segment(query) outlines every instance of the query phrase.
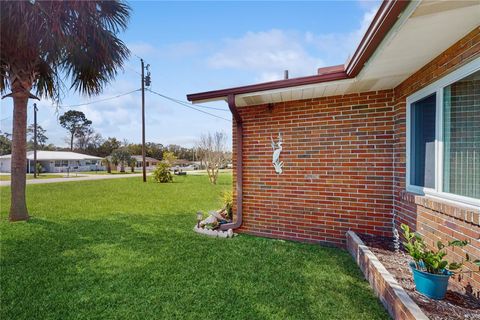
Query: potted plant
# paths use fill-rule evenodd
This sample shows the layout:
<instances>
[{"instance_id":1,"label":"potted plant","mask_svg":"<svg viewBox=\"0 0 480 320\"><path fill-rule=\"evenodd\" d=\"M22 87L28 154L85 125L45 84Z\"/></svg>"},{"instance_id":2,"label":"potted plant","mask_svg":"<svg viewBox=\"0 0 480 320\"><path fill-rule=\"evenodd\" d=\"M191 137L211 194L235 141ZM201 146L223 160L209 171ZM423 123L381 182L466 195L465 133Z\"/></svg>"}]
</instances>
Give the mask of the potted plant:
<instances>
[{"instance_id":1,"label":"potted plant","mask_svg":"<svg viewBox=\"0 0 480 320\"><path fill-rule=\"evenodd\" d=\"M421 236L416 233L411 232L407 225L402 224L403 235L406 241L402 243L408 253L414 261L409 263L412 271L416 290L426 296L433 299L444 299L448 285L448 280L453 274L461 269L463 262L449 262L444 259L446 255L445 249L449 247L463 247L467 245L469 241L454 240L445 244L440 241L437 242L437 250L429 250L423 240ZM480 266L480 260L475 260L472 262ZM465 261L470 261L470 257L467 253Z\"/></svg>"}]
</instances>

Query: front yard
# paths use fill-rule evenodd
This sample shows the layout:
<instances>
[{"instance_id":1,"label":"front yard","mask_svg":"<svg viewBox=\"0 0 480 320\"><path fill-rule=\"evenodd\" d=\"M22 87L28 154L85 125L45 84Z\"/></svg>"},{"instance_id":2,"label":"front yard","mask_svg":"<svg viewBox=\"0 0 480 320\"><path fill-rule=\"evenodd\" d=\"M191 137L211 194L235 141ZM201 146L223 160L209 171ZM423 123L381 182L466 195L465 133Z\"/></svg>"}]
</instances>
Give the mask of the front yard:
<instances>
[{"instance_id":1,"label":"front yard","mask_svg":"<svg viewBox=\"0 0 480 320\"><path fill-rule=\"evenodd\" d=\"M211 186L205 176L175 177L175 183L168 184L142 183L140 178L74 182L27 186L28 202L32 219L27 223L10 223L6 221L9 204L9 187L1 188L0 257L1 319L386 319L388 316L347 252L338 249L241 235L233 239L216 239L194 234L195 211L219 208L221 191L231 187L231 175L223 174L217 186Z\"/></svg>"}]
</instances>

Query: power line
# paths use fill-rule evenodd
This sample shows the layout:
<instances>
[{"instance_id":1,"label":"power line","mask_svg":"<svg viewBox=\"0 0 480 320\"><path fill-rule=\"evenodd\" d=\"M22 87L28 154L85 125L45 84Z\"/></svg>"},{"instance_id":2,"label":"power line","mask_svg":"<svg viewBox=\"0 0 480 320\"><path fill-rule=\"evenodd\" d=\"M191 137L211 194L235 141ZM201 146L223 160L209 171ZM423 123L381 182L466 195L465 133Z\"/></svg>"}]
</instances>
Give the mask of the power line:
<instances>
[{"instance_id":1,"label":"power line","mask_svg":"<svg viewBox=\"0 0 480 320\"><path fill-rule=\"evenodd\" d=\"M230 111L225 109L219 108L208 106L197 104L192 104L196 107L199 107L207 109L221 111L226 112L230 112ZM179 99L170 98L172 99L176 101L176 102L183 103L190 105L191 105L188 101L178 100Z\"/></svg>"},{"instance_id":2,"label":"power line","mask_svg":"<svg viewBox=\"0 0 480 320\"><path fill-rule=\"evenodd\" d=\"M227 112L231 112L230 111L225 109L208 106L196 104L193 104L193 106L197 107L199 107L214 110ZM162 95L158 93L160 95L166 99L168 99L175 102L183 104L187 104L192 107L192 103L191 105L188 101L185 101L181 100L166 96L167 95Z\"/></svg>"},{"instance_id":3,"label":"power line","mask_svg":"<svg viewBox=\"0 0 480 320\"><path fill-rule=\"evenodd\" d=\"M128 70L129 68L129 71L133 72L138 75L141 76L141 73L140 73L133 68L126 64L124 65Z\"/></svg>"},{"instance_id":4,"label":"power line","mask_svg":"<svg viewBox=\"0 0 480 320\"><path fill-rule=\"evenodd\" d=\"M175 102L183 104L187 104L188 106L192 106L199 107L207 109L219 111L230 112L230 110L214 107L197 104L191 104L190 102L174 98L158 93L156 94L160 95L160 96Z\"/></svg>"},{"instance_id":5,"label":"power line","mask_svg":"<svg viewBox=\"0 0 480 320\"><path fill-rule=\"evenodd\" d=\"M102 99L88 102L79 104L64 106L58 106L61 108L68 108L81 106L93 104L97 103L111 100L116 99L123 96L128 95L141 90L142 89L137 89L135 90L107 98Z\"/></svg>"},{"instance_id":6,"label":"power line","mask_svg":"<svg viewBox=\"0 0 480 320\"><path fill-rule=\"evenodd\" d=\"M170 97L167 96L151 90L151 88L147 88L147 90L160 96L164 98L174 102L185 106L196 110L190 102L184 101ZM195 107L198 107L213 110L226 112L230 112L230 110L208 106L206 106L198 104L194 104ZM125 65L130 71L134 72L138 75L142 76L142 75L131 67L127 65ZM135 57L142 61L143 60L145 60L138 55L129 48L129 49ZM225 119L225 118L214 115L212 116L214 116L218 118ZM210 113L206 112L203 113L209 114L211 115ZM198 111L202 112L201 110L197 110Z\"/></svg>"},{"instance_id":7,"label":"power line","mask_svg":"<svg viewBox=\"0 0 480 320\"><path fill-rule=\"evenodd\" d=\"M147 89L148 91L161 97L168 100L186 107L197 111L214 117L230 122L231 122L231 120L208 112L200 109L198 109L191 105L185 102L183 102L180 100L175 99L159 93L154 91L150 89Z\"/></svg>"},{"instance_id":8,"label":"power line","mask_svg":"<svg viewBox=\"0 0 480 320\"><path fill-rule=\"evenodd\" d=\"M147 89L148 91L173 102L181 105L186 107L203 113L220 119L230 122L231 120L205 111L200 109L198 109L186 102L161 94L150 89Z\"/></svg>"},{"instance_id":9,"label":"power line","mask_svg":"<svg viewBox=\"0 0 480 320\"><path fill-rule=\"evenodd\" d=\"M159 95L174 102L182 104L188 104L189 108L191 105L188 101L184 101L170 97L165 96L158 93L157 94ZM227 112L231 112L230 111L225 109L208 106L201 105L197 104L194 106L212 110ZM141 76L141 73L138 72L133 68L128 65L124 66L129 69L136 74ZM129 48L133 55L140 60L145 60L142 58L134 52L133 51L133 50ZM149 89L147 88L147 90L151 90Z\"/></svg>"}]
</instances>

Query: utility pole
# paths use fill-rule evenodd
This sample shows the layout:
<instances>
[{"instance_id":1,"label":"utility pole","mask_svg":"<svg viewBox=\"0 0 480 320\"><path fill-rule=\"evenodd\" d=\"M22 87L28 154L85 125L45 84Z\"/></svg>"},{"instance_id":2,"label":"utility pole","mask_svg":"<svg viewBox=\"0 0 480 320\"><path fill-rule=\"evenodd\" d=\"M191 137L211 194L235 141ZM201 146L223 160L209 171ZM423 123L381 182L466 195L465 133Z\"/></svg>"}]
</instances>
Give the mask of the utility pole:
<instances>
[{"instance_id":1,"label":"utility pole","mask_svg":"<svg viewBox=\"0 0 480 320\"><path fill-rule=\"evenodd\" d=\"M145 139L145 88L144 67L144 62L142 58L141 61L141 80L142 102L142 160L143 178L143 182L146 182L146 170Z\"/></svg>"},{"instance_id":2,"label":"utility pole","mask_svg":"<svg viewBox=\"0 0 480 320\"><path fill-rule=\"evenodd\" d=\"M38 109L36 103L33 104L34 108L34 178L37 178L37 113Z\"/></svg>"}]
</instances>

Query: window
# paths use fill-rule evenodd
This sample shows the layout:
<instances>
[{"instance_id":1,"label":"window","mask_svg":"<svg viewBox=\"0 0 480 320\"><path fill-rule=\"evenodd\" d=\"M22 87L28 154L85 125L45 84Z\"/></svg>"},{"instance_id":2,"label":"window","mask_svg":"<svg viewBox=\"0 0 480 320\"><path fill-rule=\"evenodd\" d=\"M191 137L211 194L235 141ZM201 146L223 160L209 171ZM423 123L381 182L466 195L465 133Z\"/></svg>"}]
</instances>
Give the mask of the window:
<instances>
[{"instance_id":1,"label":"window","mask_svg":"<svg viewBox=\"0 0 480 320\"><path fill-rule=\"evenodd\" d=\"M55 167L68 167L68 161L66 160L56 160L55 163Z\"/></svg>"},{"instance_id":2,"label":"window","mask_svg":"<svg viewBox=\"0 0 480 320\"><path fill-rule=\"evenodd\" d=\"M412 124L411 135L411 146L412 164L410 172L410 180L413 185L431 188L435 188L435 158L436 106L436 93L412 104L412 111L411 118Z\"/></svg>"},{"instance_id":3,"label":"window","mask_svg":"<svg viewBox=\"0 0 480 320\"><path fill-rule=\"evenodd\" d=\"M443 135L444 145L444 171L443 188L445 192L480 199L480 70L444 88L444 97L443 101L444 111L444 131Z\"/></svg>"},{"instance_id":4,"label":"window","mask_svg":"<svg viewBox=\"0 0 480 320\"><path fill-rule=\"evenodd\" d=\"M480 205L480 58L477 59L450 74L407 98L407 190L414 192L431 195L476 206Z\"/></svg>"}]
</instances>

